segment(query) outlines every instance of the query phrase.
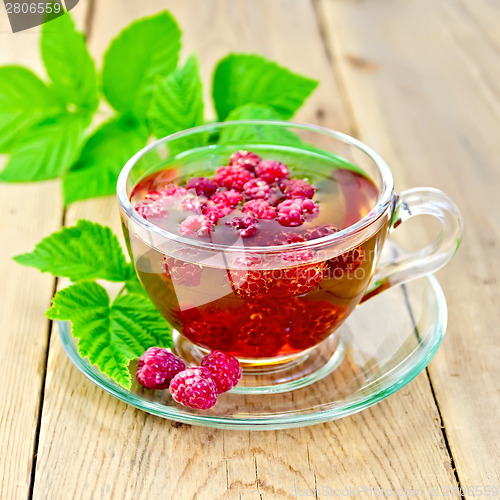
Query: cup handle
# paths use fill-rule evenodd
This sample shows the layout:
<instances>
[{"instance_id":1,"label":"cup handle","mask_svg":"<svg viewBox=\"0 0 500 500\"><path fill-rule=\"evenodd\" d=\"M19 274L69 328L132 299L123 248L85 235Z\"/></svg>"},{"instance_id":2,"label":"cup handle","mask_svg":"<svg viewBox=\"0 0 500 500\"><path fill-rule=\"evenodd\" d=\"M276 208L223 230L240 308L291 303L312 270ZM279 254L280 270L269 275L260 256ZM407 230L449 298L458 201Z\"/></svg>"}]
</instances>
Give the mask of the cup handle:
<instances>
[{"instance_id":1,"label":"cup handle","mask_svg":"<svg viewBox=\"0 0 500 500\"><path fill-rule=\"evenodd\" d=\"M432 243L420 250L406 253L377 269L361 302L365 301L383 291L391 287L435 272L449 262L459 247L463 232L463 221L460 211L453 201L443 192L437 189L421 187L407 190L395 196L395 206L391 223L390 232L395 229L406 220L419 215L432 215L442 223L440 233Z\"/></svg>"}]
</instances>

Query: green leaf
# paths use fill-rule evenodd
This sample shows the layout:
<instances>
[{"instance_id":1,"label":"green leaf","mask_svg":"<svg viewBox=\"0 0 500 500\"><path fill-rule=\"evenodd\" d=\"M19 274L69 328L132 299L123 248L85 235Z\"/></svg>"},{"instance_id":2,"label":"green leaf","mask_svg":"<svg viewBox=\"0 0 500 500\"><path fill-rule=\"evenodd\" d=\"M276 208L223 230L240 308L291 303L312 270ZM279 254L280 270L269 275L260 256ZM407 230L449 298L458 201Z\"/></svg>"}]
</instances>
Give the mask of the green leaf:
<instances>
[{"instance_id":1,"label":"green leaf","mask_svg":"<svg viewBox=\"0 0 500 500\"><path fill-rule=\"evenodd\" d=\"M318 82L292 72L261 56L250 54L230 54L219 62L215 70L213 80L213 98L219 120L225 120L231 111L243 105L250 103L266 105L274 109L283 119L290 119L315 88Z\"/></svg>"},{"instance_id":2,"label":"green leaf","mask_svg":"<svg viewBox=\"0 0 500 500\"><path fill-rule=\"evenodd\" d=\"M14 260L20 264L37 268L42 272L49 272L55 276L66 277L73 281L97 279L120 282L130 279L133 271L131 267L127 262L117 238L109 227L104 226L85 220L79 220L75 226L67 227L44 238L37 244L32 252L16 256Z\"/></svg>"},{"instance_id":3,"label":"green leaf","mask_svg":"<svg viewBox=\"0 0 500 500\"><path fill-rule=\"evenodd\" d=\"M73 336L78 340L78 350L82 357L88 357L90 363L97 366L100 371L127 389L131 387L131 378L128 366L130 361L142 355L151 346L172 347L171 328L146 297L135 294L120 295L110 306L109 297L104 288L94 282L83 281L59 291L55 296L52 307L45 313L51 320L71 320Z\"/></svg>"},{"instance_id":4,"label":"green leaf","mask_svg":"<svg viewBox=\"0 0 500 500\"><path fill-rule=\"evenodd\" d=\"M15 182L38 181L58 177L61 173L68 169L75 160L79 153L85 127L88 123L88 117L83 115L69 114L63 114L43 121L31 127L23 137L14 147L10 160L0 174L0 181Z\"/></svg>"},{"instance_id":5,"label":"green leaf","mask_svg":"<svg viewBox=\"0 0 500 500\"><path fill-rule=\"evenodd\" d=\"M228 128L223 128L220 136L219 143L228 144L269 144L290 146L289 145L299 146L303 144L299 137L293 133L291 129L262 124L240 125L235 125ZM253 104L247 104L232 111L227 117L227 121L250 120L280 120L281 118L274 109L266 106Z\"/></svg>"},{"instance_id":6,"label":"green leaf","mask_svg":"<svg viewBox=\"0 0 500 500\"><path fill-rule=\"evenodd\" d=\"M84 36L76 31L74 23L69 14L65 14L50 22L42 24L41 48L42 56L47 72L53 83L55 90L64 98L67 103L72 103L80 107L94 111L98 105L97 77L94 63L88 51Z\"/></svg>"},{"instance_id":7,"label":"green leaf","mask_svg":"<svg viewBox=\"0 0 500 500\"><path fill-rule=\"evenodd\" d=\"M61 113L63 107L61 102L53 91L33 73L25 68L17 66L5 66L0 68L0 152L9 152L13 146L32 125L43 118Z\"/></svg>"},{"instance_id":8,"label":"green leaf","mask_svg":"<svg viewBox=\"0 0 500 500\"><path fill-rule=\"evenodd\" d=\"M158 80L155 87L148 115L150 125L155 136L162 137L193 127L203 124L203 103L202 84L197 57L192 54L188 59L183 67L179 68L169 75Z\"/></svg>"},{"instance_id":9,"label":"green leaf","mask_svg":"<svg viewBox=\"0 0 500 500\"><path fill-rule=\"evenodd\" d=\"M104 57L102 80L104 94L111 105L120 113L133 115L139 119L144 120L148 111L154 85L158 77L163 77L171 73L177 66L180 43L181 32L175 20L168 12L164 11L152 17L144 18L133 23L123 30L111 43Z\"/></svg>"},{"instance_id":10,"label":"green leaf","mask_svg":"<svg viewBox=\"0 0 500 500\"><path fill-rule=\"evenodd\" d=\"M79 158L63 178L63 184L64 200L66 205L79 200L114 194L116 190L116 184L119 173L127 161L147 143L148 133L146 127L132 120L121 117L117 117L100 126L87 141Z\"/></svg>"}]
</instances>

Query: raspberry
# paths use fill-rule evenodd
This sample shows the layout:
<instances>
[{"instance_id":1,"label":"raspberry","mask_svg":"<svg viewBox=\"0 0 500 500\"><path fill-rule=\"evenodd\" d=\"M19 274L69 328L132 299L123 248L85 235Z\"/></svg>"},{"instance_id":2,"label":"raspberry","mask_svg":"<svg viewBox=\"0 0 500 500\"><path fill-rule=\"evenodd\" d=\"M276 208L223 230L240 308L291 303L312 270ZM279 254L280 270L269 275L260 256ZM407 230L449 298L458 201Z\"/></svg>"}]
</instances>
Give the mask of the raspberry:
<instances>
[{"instance_id":1,"label":"raspberry","mask_svg":"<svg viewBox=\"0 0 500 500\"><path fill-rule=\"evenodd\" d=\"M301 235L291 232L285 231L276 234L272 241L272 245L285 245L307 241Z\"/></svg>"},{"instance_id":2,"label":"raspberry","mask_svg":"<svg viewBox=\"0 0 500 500\"><path fill-rule=\"evenodd\" d=\"M319 238L327 236L335 233L339 231L338 228L330 224L326 224L321 226L302 231L301 235L306 239L304 240L310 240Z\"/></svg>"},{"instance_id":3,"label":"raspberry","mask_svg":"<svg viewBox=\"0 0 500 500\"><path fill-rule=\"evenodd\" d=\"M179 233L184 235L191 234L195 234L199 236L204 236L208 235L211 231L213 226L209 218L204 215L194 215L186 218L179 226Z\"/></svg>"},{"instance_id":4,"label":"raspberry","mask_svg":"<svg viewBox=\"0 0 500 500\"><path fill-rule=\"evenodd\" d=\"M249 181L243 186L243 193L247 199L266 199L270 196L271 188L268 183L261 179L256 178Z\"/></svg>"},{"instance_id":5,"label":"raspberry","mask_svg":"<svg viewBox=\"0 0 500 500\"><path fill-rule=\"evenodd\" d=\"M185 310L180 313L181 320L184 324L182 331L185 337L193 342L210 349L215 349L225 351L229 351L233 348L234 340L233 326L234 319L229 312L210 307L204 310L193 307L193 308Z\"/></svg>"},{"instance_id":6,"label":"raspberry","mask_svg":"<svg viewBox=\"0 0 500 500\"><path fill-rule=\"evenodd\" d=\"M149 389L165 389L169 387L171 381L176 374L186 369L186 365L182 360L165 349L157 347L150 347L140 358L137 366L136 377L140 384Z\"/></svg>"},{"instance_id":7,"label":"raspberry","mask_svg":"<svg viewBox=\"0 0 500 500\"><path fill-rule=\"evenodd\" d=\"M280 185L280 187L285 196L290 199L295 198L312 198L316 192L316 188L310 184L306 181L301 179L290 179L288 180L284 180Z\"/></svg>"},{"instance_id":8,"label":"raspberry","mask_svg":"<svg viewBox=\"0 0 500 500\"><path fill-rule=\"evenodd\" d=\"M255 167L262 161L261 157L254 153L247 151L241 150L232 154L230 158L230 166L239 166L243 167L249 171L254 172Z\"/></svg>"},{"instance_id":9,"label":"raspberry","mask_svg":"<svg viewBox=\"0 0 500 500\"><path fill-rule=\"evenodd\" d=\"M295 308L296 314L294 318L293 327L288 339L289 345L296 349L307 349L319 343L331 334L341 322L345 313L345 307L331 304L325 301L300 301Z\"/></svg>"},{"instance_id":10,"label":"raspberry","mask_svg":"<svg viewBox=\"0 0 500 500\"><path fill-rule=\"evenodd\" d=\"M201 213L202 209L206 204L206 198L203 196L191 195L187 195L182 201L182 209L185 211L190 211L199 214Z\"/></svg>"},{"instance_id":11,"label":"raspberry","mask_svg":"<svg viewBox=\"0 0 500 500\"><path fill-rule=\"evenodd\" d=\"M254 217L258 219L266 219L271 220L276 217L276 208L270 205L267 201L260 199L255 199L246 202L243 206L242 209L243 212L248 212Z\"/></svg>"},{"instance_id":12,"label":"raspberry","mask_svg":"<svg viewBox=\"0 0 500 500\"><path fill-rule=\"evenodd\" d=\"M278 209L277 219L280 224L284 226L297 226L303 224L305 220L305 214L313 214L317 213L319 208L318 205L309 199L296 198L292 200L286 200L278 205L277 209Z\"/></svg>"},{"instance_id":13,"label":"raspberry","mask_svg":"<svg viewBox=\"0 0 500 500\"><path fill-rule=\"evenodd\" d=\"M247 357L271 357L277 354L281 347L286 343L286 339L282 334L283 330L282 325L265 315L254 313L245 321L241 323L240 330L238 334L238 352L242 353L241 355Z\"/></svg>"},{"instance_id":14,"label":"raspberry","mask_svg":"<svg viewBox=\"0 0 500 500\"><path fill-rule=\"evenodd\" d=\"M232 212L232 207L228 205L222 203L218 204L210 200L207 203L203 210L203 214L214 224L220 219Z\"/></svg>"},{"instance_id":15,"label":"raspberry","mask_svg":"<svg viewBox=\"0 0 500 500\"><path fill-rule=\"evenodd\" d=\"M324 262L320 262L307 265L300 265L279 270L279 277L277 285L278 289L288 295L300 295L311 292L319 283L323 279ZM294 252L288 252L282 255L283 261L291 263L301 263L310 261L315 257L315 253L309 250L301 250ZM272 275L276 278L276 270Z\"/></svg>"},{"instance_id":16,"label":"raspberry","mask_svg":"<svg viewBox=\"0 0 500 500\"><path fill-rule=\"evenodd\" d=\"M270 184L283 180L289 176L289 170L286 165L275 160L264 160L259 163L255 168L255 175Z\"/></svg>"},{"instance_id":17,"label":"raspberry","mask_svg":"<svg viewBox=\"0 0 500 500\"><path fill-rule=\"evenodd\" d=\"M216 194L212 197L212 201L217 204L222 204L233 207L242 201L243 197L241 193L233 189L231 189L226 191L222 191Z\"/></svg>"},{"instance_id":18,"label":"raspberry","mask_svg":"<svg viewBox=\"0 0 500 500\"><path fill-rule=\"evenodd\" d=\"M164 255L163 258L163 274L168 278L176 285L198 286L200 284L202 269L200 265L188 262Z\"/></svg>"},{"instance_id":19,"label":"raspberry","mask_svg":"<svg viewBox=\"0 0 500 500\"><path fill-rule=\"evenodd\" d=\"M231 279L235 292L240 296L246 298L261 298L267 295L272 287L274 282L271 270L247 269L231 269L230 272Z\"/></svg>"},{"instance_id":20,"label":"raspberry","mask_svg":"<svg viewBox=\"0 0 500 500\"><path fill-rule=\"evenodd\" d=\"M214 180L219 186L240 191L243 189L244 184L251 180L253 177L251 173L243 167L237 166L224 166L219 168L214 176Z\"/></svg>"},{"instance_id":21,"label":"raspberry","mask_svg":"<svg viewBox=\"0 0 500 500\"><path fill-rule=\"evenodd\" d=\"M168 211L161 205L155 202L151 201L145 201L138 203L135 207L135 209L143 218L148 219L152 217L164 217L168 216Z\"/></svg>"},{"instance_id":22,"label":"raspberry","mask_svg":"<svg viewBox=\"0 0 500 500\"><path fill-rule=\"evenodd\" d=\"M209 370L212 379L215 383L218 394L229 391L231 389L238 383L242 373L242 369L239 362L234 356L218 351L214 351L203 357L201 362L201 366Z\"/></svg>"},{"instance_id":23,"label":"raspberry","mask_svg":"<svg viewBox=\"0 0 500 500\"><path fill-rule=\"evenodd\" d=\"M204 177L197 178L192 178L188 181L186 185L186 189L194 189L197 195L203 195L209 197L215 193L217 189L217 185L212 179Z\"/></svg>"},{"instance_id":24,"label":"raspberry","mask_svg":"<svg viewBox=\"0 0 500 500\"><path fill-rule=\"evenodd\" d=\"M259 318L266 319L274 322L279 325L278 331L285 331L289 328L291 320L291 311L293 311L295 307L293 301L297 299L273 297L273 300L264 299L262 300L255 300L248 304L248 308L250 313L250 318Z\"/></svg>"},{"instance_id":25,"label":"raspberry","mask_svg":"<svg viewBox=\"0 0 500 500\"><path fill-rule=\"evenodd\" d=\"M198 368L190 368L180 372L173 378L170 384L169 390L174 400L179 403L190 408L201 409L209 409L217 402L217 388L215 383L210 376L210 372L206 369L197 367Z\"/></svg>"},{"instance_id":26,"label":"raspberry","mask_svg":"<svg viewBox=\"0 0 500 500\"><path fill-rule=\"evenodd\" d=\"M333 278L331 277L340 278L345 275L353 272L360 267L365 257L365 253L362 247L357 247L349 251L326 261L325 277Z\"/></svg>"},{"instance_id":27,"label":"raspberry","mask_svg":"<svg viewBox=\"0 0 500 500\"><path fill-rule=\"evenodd\" d=\"M183 187L179 186L175 184L168 184L159 190L159 192L162 196L163 197L171 197L169 196L179 197L183 196L187 194L187 190Z\"/></svg>"},{"instance_id":28,"label":"raspberry","mask_svg":"<svg viewBox=\"0 0 500 500\"><path fill-rule=\"evenodd\" d=\"M226 222L226 224L239 232L240 236L244 238L252 236L256 234L257 230L257 219L250 217L235 217L231 220Z\"/></svg>"}]
</instances>

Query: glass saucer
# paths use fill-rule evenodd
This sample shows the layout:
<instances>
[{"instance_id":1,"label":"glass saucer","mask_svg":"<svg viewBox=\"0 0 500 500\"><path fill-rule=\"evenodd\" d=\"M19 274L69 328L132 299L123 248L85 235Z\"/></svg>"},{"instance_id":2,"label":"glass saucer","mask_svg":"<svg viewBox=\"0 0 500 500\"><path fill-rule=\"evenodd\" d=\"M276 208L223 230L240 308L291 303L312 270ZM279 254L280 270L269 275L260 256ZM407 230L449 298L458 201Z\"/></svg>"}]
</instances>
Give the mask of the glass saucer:
<instances>
[{"instance_id":1,"label":"glass saucer","mask_svg":"<svg viewBox=\"0 0 500 500\"><path fill-rule=\"evenodd\" d=\"M429 276L386 291L357 307L339 331L343 350L343 357L333 371L316 383L285 393L253 394L243 394L231 391L220 396L216 405L208 411L193 410L174 403L168 391L150 391L141 387L135 380L131 390L123 389L104 376L85 359L81 358L67 322L59 322L60 337L66 353L79 370L97 385L117 398L142 410L161 417L188 424L233 429L251 429L255 430L287 428L311 425L351 415L377 403L400 389L420 373L430 362L441 342L446 328L447 314L446 302L440 286L435 277Z\"/></svg>"}]
</instances>

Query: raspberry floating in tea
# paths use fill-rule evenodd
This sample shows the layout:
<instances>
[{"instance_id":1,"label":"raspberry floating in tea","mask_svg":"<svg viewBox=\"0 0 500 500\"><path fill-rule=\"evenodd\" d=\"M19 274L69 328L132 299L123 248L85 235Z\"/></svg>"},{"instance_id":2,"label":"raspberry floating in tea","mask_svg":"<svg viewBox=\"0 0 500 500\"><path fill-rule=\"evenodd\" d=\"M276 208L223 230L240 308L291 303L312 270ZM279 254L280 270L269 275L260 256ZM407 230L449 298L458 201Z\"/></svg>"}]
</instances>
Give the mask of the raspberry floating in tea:
<instances>
[{"instance_id":1,"label":"raspberry floating in tea","mask_svg":"<svg viewBox=\"0 0 500 500\"><path fill-rule=\"evenodd\" d=\"M223 237L231 239L231 228L234 235L247 239L262 233L272 233L275 226L295 227L303 225L307 220L311 220L319 213L319 205L312 200L317 189L305 179L291 177L289 166L275 159L263 159L253 152L241 150L230 155L229 164L219 167L212 177L192 177L183 185L170 182L146 192L144 198L135 205L136 211L145 218L161 226L166 225L182 236L194 235L200 238L208 237L211 242L227 243ZM181 220L174 228L167 220ZM266 225L266 221L273 221L273 225Z\"/></svg>"}]
</instances>

